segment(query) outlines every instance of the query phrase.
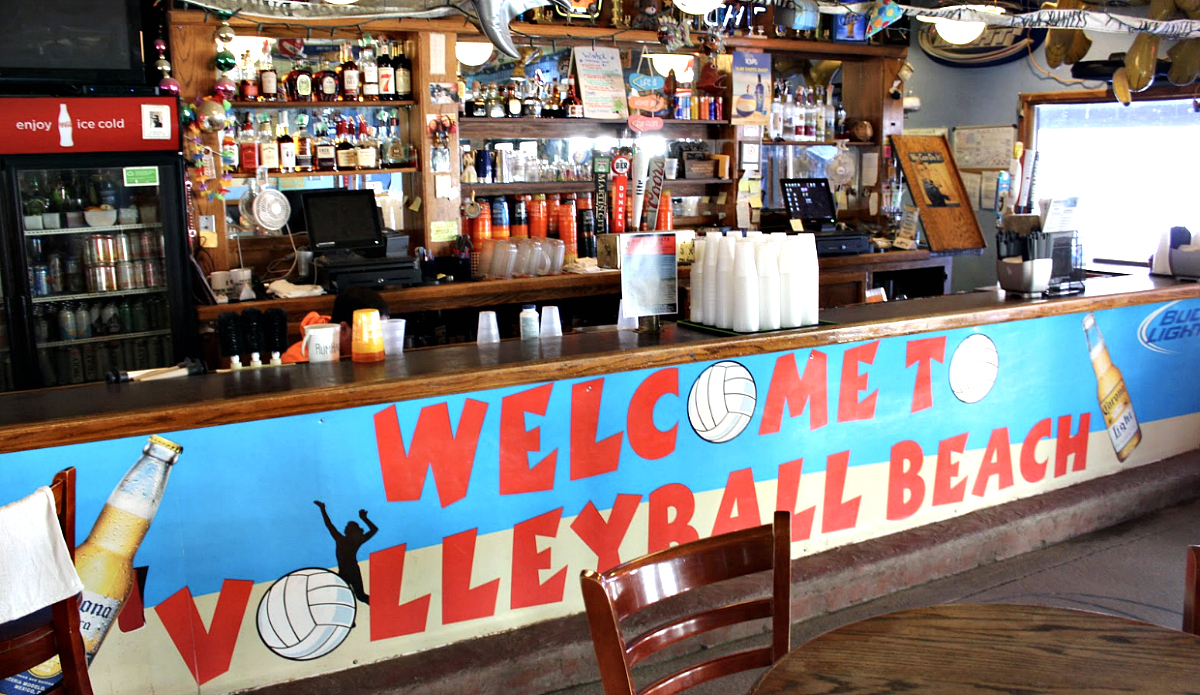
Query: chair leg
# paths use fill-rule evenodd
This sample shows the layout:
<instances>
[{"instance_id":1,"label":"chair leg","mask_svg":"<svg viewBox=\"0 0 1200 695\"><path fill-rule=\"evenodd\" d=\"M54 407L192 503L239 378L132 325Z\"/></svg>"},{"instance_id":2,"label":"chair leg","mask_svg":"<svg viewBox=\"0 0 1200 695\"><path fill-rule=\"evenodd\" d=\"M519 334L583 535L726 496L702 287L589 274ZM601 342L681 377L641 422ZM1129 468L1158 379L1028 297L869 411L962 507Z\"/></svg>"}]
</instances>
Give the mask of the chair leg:
<instances>
[{"instance_id":1,"label":"chair leg","mask_svg":"<svg viewBox=\"0 0 1200 695\"><path fill-rule=\"evenodd\" d=\"M80 625L79 606L79 597L75 596L57 603L52 607L62 673L62 684L66 695L93 695Z\"/></svg>"},{"instance_id":2,"label":"chair leg","mask_svg":"<svg viewBox=\"0 0 1200 695\"><path fill-rule=\"evenodd\" d=\"M1187 550L1185 570L1185 589L1182 631L1194 634L1200 634L1200 585L1198 581L1197 570L1200 563L1200 546L1190 546Z\"/></svg>"}]
</instances>

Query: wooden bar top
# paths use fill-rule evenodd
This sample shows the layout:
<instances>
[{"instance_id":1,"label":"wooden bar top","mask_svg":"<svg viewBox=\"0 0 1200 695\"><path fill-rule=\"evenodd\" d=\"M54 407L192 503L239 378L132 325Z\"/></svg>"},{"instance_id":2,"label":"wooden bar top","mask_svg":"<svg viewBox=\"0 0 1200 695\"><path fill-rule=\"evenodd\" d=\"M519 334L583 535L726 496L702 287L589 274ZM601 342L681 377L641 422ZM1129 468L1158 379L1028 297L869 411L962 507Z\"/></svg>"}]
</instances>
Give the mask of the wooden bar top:
<instances>
[{"instance_id":1,"label":"wooden bar top","mask_svg":"<svg viewBox=\"0 0 1200 695\"><path fill-rule=\"evenodd\" d=\"M999 290L825 310L820 317L831 325L746 336L716 336L667 323L658 335L609 330L579 333L539 342L514 340L488 346L468 344L413 350L379 363L356 364L348 360L333 364L297 365L143 383L112 385L97 384L0 395L0 453L278 417L603 374L812 347L1125 306L1200 297L1200 285L1142 275L1090 279L1085 293L1058 298L1026 301L1009 299Z\"/></svg>"}]
</instances>

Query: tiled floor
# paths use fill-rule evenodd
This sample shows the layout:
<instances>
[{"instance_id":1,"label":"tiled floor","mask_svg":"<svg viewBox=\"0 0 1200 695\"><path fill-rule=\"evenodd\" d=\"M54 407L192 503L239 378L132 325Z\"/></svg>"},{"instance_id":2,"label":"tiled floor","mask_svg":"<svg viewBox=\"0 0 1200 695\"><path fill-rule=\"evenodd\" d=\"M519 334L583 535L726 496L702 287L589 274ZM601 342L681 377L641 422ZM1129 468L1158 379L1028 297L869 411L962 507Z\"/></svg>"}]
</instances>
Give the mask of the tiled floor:
<instances>
[{"instance_id":1,"label":"tiled floor","mask_svg":"<svg viewBox=\"0 0 1200 695\"><path fill-rule=\"evenodd\" d=\"M1200 499L1095 533L894 594L879 599L793 625L793 646L799 645L823 632L876 615L907 608L944 603L965 602L1025 603L1099 611L1178 629L1181 621L1185 548L1190 544L1200 544ZM762 672L747 672L688 691L689 695L711 695L747 692ZM591 695L603 692L595 683L560 691L560 695ZM669 672L670 662L662 666L652 665L645 670L645 683L656 678L655 672Z\"/></svg>"}]
</instances>

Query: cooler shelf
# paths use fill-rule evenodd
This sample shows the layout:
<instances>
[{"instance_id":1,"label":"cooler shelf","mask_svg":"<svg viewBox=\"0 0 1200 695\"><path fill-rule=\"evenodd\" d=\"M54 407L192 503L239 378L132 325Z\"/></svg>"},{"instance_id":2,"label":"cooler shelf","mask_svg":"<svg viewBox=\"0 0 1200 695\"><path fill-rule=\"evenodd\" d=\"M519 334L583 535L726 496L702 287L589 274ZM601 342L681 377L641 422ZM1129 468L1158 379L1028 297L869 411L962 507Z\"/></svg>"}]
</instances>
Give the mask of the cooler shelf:
<instances>
[{"instance_id":1,"label":"cooler shelf","mask_svg":"<svg viewBox=\"0 0 1200 695\"><path fill-rule=\"evenodd\" d=\"M139 223L141 224L120 225L97 227L80 227L34 230L25 230L25 236L30 237L81 234L104 233L112 233L145 229L155 229L163 227L161 223Z\"/></svg>"},{"instance_id":2,"label":"cooler shelf","mask_svg":"<svg viewBox=\"0 0 1200 695\"><path fill-rule=\"evenodd\" d=\"M152 287L150 288L142 288L89 293L61 294L32 297L32 302L36 304L103 298L112 298L135 295L166 293L168 287Z\"/></svg>"},{"instance_id":3,"label":"cooler shelf","mask_svg":"<svg viewBox=\"0 0 1200 695\"><path fill-rule=\"evenodd\" d=\"M155 330L95 336L71 340L50 341L37 343L37 348L44 348L67 347L92 343L104 343L113 341L126 340L159 336L165 336L170 334L170 329L157 329Z\"/></svg>"}]
</instances>

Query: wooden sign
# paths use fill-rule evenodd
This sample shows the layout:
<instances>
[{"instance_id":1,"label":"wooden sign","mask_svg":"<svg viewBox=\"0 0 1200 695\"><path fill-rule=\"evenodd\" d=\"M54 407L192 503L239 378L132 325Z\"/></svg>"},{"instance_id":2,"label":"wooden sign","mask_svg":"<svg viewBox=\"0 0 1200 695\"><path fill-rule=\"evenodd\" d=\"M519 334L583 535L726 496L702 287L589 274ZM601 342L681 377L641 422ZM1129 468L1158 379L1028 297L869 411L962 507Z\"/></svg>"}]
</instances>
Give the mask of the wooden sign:
<instances>
[{"instance_id":1,"label":"wooden sign","mask_svg":"<svg viewBox=\"0 0 1200 695\"><path fill-rule=\"evenodd\" d=\"M945 136L916 136L894 135L892 139L912 196L920 210L920 218L924 225L930 248L935 251L982 249L986 245L972 205Z\"/></svg>"},{"instance_id":2,"label":"wooden sign","mask_svg":"<svg viewBox=\"0 0 1200 695\"><path fill-rule=\"evenodd\" d=\"M635 132L647 132L661 130L664 124L663 118L646 116L639 114L635 114L629 118L629 128Z\"/></svg>"},{"instance_id":3,"label":"wooden sign","mask_svg":"<svg viewBox=\"0 0 1200 695\"><path fill-rule=\"evenodd\" d=\"M664 89L665 84L665 80L662 76L654 75L647 75L642 73L634 72L629 75L628 82L631 87L639 91L651 91Z\"/></svg>"}]
</instances>

